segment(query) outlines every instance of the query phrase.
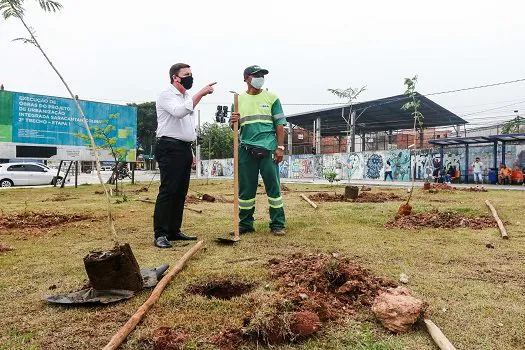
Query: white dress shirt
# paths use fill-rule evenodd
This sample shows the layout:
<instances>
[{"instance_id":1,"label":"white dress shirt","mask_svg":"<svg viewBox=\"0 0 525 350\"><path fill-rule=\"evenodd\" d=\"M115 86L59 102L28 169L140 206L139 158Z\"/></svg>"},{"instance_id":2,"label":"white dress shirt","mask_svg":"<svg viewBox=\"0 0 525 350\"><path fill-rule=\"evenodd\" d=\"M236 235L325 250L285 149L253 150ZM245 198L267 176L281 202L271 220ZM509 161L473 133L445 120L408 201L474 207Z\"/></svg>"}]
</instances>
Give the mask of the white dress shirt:
<instances>
[{"instance_id":1,"label":"white dress shirt","mask_svg":"<svg viewBox=\"0 0 525 350\"><path fill-rule=\"evenodd\" d=\"M192 98L187 91L183 94L172 85L168 89L160 93L157 99L156 104L157 119L158 125L156 135L158 138L164 136L174 138L182 141L191 142L196 139L195 122L193 112L194 108Z\"/></svg>"}]
</instances>

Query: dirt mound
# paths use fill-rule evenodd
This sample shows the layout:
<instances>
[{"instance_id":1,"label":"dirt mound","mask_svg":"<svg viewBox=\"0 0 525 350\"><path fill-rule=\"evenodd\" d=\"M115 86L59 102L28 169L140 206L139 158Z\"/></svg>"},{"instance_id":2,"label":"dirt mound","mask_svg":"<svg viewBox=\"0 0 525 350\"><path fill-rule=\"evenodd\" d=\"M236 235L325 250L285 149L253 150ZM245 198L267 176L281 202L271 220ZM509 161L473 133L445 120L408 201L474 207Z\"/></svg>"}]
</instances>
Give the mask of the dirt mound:
<instances>
[{"instance_id":1,"label":"dirt mound","mask_svg":"<svg viewBox=\"0 0 525 350\"><path fill-rule=\"evenodd\" d=\"M63 214L40 212L42 213L29 212L24 213L0 216L0 228L5 228L9 229L14 228L18 228L22 229L27 228L44 228L62 225L73 222L91 219L93 221L93 216L86 214L73 214L67 215Z\"/></svg>"},{"instance_id":2,"label":"dirt mound","mask_svg":"<svg viewBox=\"0 0 525 350\"><path fill-rule=\"evenodd\" d=\"M62 193L57 193L59 194L54 194L53 197L52 197L42 200L42 202L49 202L47 201L56 202L60 202L74 199L78 199L78 197L72 197L71 195Z\"/></svg>"},{"instance_id":3,"label":"dirt mound","mask_svg":"<svg viewBox=\"0 0 525 350\"><path fill-rule=\"evenodd\" d=\"M426 213L419 213L403 216L397 216L396 219L389 221L385 224L385 227L390 228L412 229L425 228L442 228L446 229L465 228L476 229L480 230L486 228L493 227L497 227L497 225L493 218L486 216L479 216L475 217L471 216L467 216L457 213L446 211L448 212L440 212L437 210Z\"/></svg>"},{"instance_id":4,"label":"dirt mound","mask_svg":"<svg viewBox=\"0 0 525 350\"><path fill-rule=\"evenodd\" d=\"M394 281L376 276L348 258L340 257L336 254L296 254L282 259L273 259L269 261L270 277L276 281L277 291L266 299L253 301L253 310L243 319L243 328L225 330L214 339L221 349L236 349L250 342L263 342L269 344L277 344L302 340L317 332L324 323L355 312L362 307L370 308L374 299L381 291L397 285Z\"/></svg>"},{"instance_id":5,"label":"dirt mound","mask_svg":"<svg viewBox=\"0 0 525 350\"><path fill-rule=\"evenodd\" d=\"M290 188L289 188L286 186L282 184L281 183L280 190L284 192L291 191Z\"/></svg>"},{"instance_id":6,"label":"dirt mound","mask_svg":"<svg viewBox=\"0 0 525 350\"><path fill-rule=\"evenodd\" d=\"M488 190L483 187L484 186L478 187L460 188L443 183L436 183L431 185L430 189L428 189L429 194L430 193L437 193L441 190L442 191L457 191L476 192L488 192Z\"/></svg>"},{"instance_id":7,"label":"dirt mound","mask_svg":"<svg viewBox=\"0 0 525 350\"><path fill-rule=\"evenodd\" d=\"M251 291L253 287L253 284L243 282L234 280L230 278L221 278L223 279L214 280L202 283L194 284L191 285L186 288L186 292L193 294L197 294L211 298L215 298L224 300L228 300L235 297L245 294Z\"/></svg>"},{"instance_id":8,"label":"dirt mound","mask_svg":"<svg viewBox=\"0 0 525 350\"><path fill-rule=\"evenodd\" d=\"M152 339L153 341L153 350L181 350L186 348L186 344L190 337L188 333L180 329L176 329L168 327L159 327L154 331Z\"/></svg>"},{"instance_id":9,"label":"dirt mound","mask_svg":"<svg viewBox=\"0 0 525 350\"><path fill-rule=\"evenodd\" d=\"M1 243L0 244L0 253L3 252L12 251L13 249L13 248L8 246Z\"/></svg>"},{"instance_id":10,"label":"dirt mound","mask_svg":"<svg viewBox=\"0 0 525 350\"><path fill-rule=\"evenodd\" d=\"M412 296L407 288L401 287L389 289L385 292L381 291L374 301L372 308L373 313L381 322L383 326L393 332L400 333L409 331L416 322L424 317L424 315L428 308L428 304L425 302Z\"/></svg>"},{"instance_id":11,"label":"dirt mound","mask_svg":"<svg viewBox=\"0 0 525 350\"><path fill-rule=\"evenodd\" d=\"M138 193L148 192L148 188L147 187L143 187L135 190L132 190L131 192L139 194Z\"/></svg>"},{"instance_id":12,"label":"dirt mound","mask_svg":"<svg viewBox=\"0 0 525 350\"><path fill-rule=\"evenodd\" d=\"M195 204L200 202L200 199L194 195L188 195L185 200L185 204Z\"/></svg>"},{"instance_id":13,"label":"dirt mound","mask_svg":"<svg viewBox=\"0 0 525 350\"><path fill-rule=\"evenodd\" d=\"M378 203L390 201L399 201L404 199L399 196L392 193L386 192L380 192L376 193L368 192L361 192L355 200L345 199L344 195L325 193L316 193L308 196L312 201L323 202L346 202L373 203Z\"/></svg>"}]
</instances>

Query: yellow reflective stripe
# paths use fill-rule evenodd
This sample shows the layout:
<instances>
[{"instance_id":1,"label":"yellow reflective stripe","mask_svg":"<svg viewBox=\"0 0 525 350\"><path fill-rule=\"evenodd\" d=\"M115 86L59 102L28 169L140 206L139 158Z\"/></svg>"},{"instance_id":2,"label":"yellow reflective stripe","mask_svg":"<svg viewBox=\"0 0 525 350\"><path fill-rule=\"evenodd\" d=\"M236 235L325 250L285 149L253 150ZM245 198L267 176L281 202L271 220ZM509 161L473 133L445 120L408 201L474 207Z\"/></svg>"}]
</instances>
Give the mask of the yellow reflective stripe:
<instances>
[{"instance_id":1,"label":"yellow reflective stripe","mask_svg":"<svg viewBox=\"0 0 525 350\"><path fill-rule=\"evenodd\" d=\"M249 210L254 208L255 207L253 204L252 206L246 207L239 206L239 209L242 210Z\"/></svg>"},{"instance_id":2,"label":"yellow reflective stripe","mask_svg":"<svg viewBox=\"0 0 525 350\"><path fill-rule=\"evenodd\" d=\"M248 203L250 203L255 202L256 198L252 198L254 199L245 199L247 200L243 199L239 199L239 202Z\"/></svg>"},{"instance_id":3,"label":"yellow reflective stripe","mask_svg":"<svg viewBox=\"0 0 525 350\"><path fill-rule=\"evenodd\" d=\"M283 206L283 204L277 205L271 205L270 203L269 207L272 208L276 209L284 207Z\"/></svg>"},{"instance_id":4,"label":"yellow reflective stripe","mask_svg":"<svg viewBox=\"0 0 525 350\"><path fill-rule=\"evenodd\" d=\"M282 196L276 198L270 197L268 197L268 201L269 200L275 201L282 200Z\"/></svg>"},{"instance_id":5,"label":"yellow reflective stripe","mask_svg":"<svg viewBox=\"0 0 525 350\"><path fill-rule=\"evenodd\" d=\"M242 126L255 123L262 123L273 124L273 121L271 120L251 120L253 121L249 121L243 122L241 120L241 126Z\"/></svg>"}]
</instances>

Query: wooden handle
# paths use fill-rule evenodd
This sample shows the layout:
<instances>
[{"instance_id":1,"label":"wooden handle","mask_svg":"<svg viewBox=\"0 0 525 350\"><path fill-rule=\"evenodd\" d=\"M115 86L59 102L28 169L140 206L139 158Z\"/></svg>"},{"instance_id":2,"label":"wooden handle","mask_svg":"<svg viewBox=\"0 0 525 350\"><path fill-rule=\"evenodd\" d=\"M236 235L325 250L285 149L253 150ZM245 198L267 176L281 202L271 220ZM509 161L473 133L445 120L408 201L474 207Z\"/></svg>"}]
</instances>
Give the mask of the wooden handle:
<instances>
[{"instance_id":1,"label":"wooden handle","mask_svg":"<svg viewBox=\"0 0 525 350\"><path fill-rule=\"evenodd\" d=\"M138 324L145 314L155 303L159 299L162 292L177 273L181 271L185 264L203 245L205 241L200 241L188 251L184 255L176 264L168 274L164 276L154 289L149 297L131 317L123 327L112 337L110 341L102 350L112 350L117 349Z\"/></svg>"},{"instance_id":2,"label":"wooden handle","mask_svg":"<svg viewBox=\"0 0 525 350\"><path fill-rule=\"evenodd\" d=\"M238 177L238 154L239 142L238 138L239 132L239 125L238 121L233 123L234 139L234 173L233 171L234 177L234 240L239 240L239 200ZM239 112L238 103L238 94L234 94L234 112Z\"/></svg>"},{"instance_id":3,"label":"wooden handle","mask_svg":"<svg viewBox=\"0 0 525 350\"><path fill-rule=\"evenodd\" d=\"M429 319L424 319L424 322L426 326L429 333L438 347L442 350L456 350L456 349L437 326Z\"/></svg>"},{"instance_id":4,"label":"wooden handle","mask_svg":"<svg viewBox=\"0 0 525 350\"><path fill-rule=\"evenodd\" d=\"M317 205L303 194L300 194L301 198L308 202L313 208L317 208Z\"/></svg>"},{"instance_id":5,"label":"wooden handle","mask_svg":"<svg viewBox=\"0 0 525 350\"><path fill-rule=\"evenodd\" d=\"M495 208L494 208L489 200L485 200L486 205L488 206L495 220L496 221L500 231L503 239L508 239L509 237L505 228L502 221L500 219Z\"/></svg>"}]
</instances>

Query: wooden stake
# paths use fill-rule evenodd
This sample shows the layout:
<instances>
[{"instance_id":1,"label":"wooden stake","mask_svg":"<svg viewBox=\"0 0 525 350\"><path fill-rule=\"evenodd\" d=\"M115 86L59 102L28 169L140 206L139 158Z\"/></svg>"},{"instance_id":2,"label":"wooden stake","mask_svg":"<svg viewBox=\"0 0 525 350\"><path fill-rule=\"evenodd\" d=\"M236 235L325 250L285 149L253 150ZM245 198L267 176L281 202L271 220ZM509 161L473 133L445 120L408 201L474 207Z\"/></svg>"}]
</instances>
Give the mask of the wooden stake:
<instances>
[{"instance_id":1,"label":"wooden stake","mask_svg":"<svg viewBox=\"0 0 525 350\"><path fill-rule=\"evenodd\" d=\"M234 139L234 193L234 219L233 217L234 225L234 241L239 241L239 199L238 176L238 151L239 143L238 145L239 129L239 122L233 123ZM238 101L239 94L235 93L234 96L234 112L239 112Z\"/></svg>"},{"instance_id":2,"label":"wooden stake","mask_svg":"<svg viewBox=\"0 0 525 350\"><path fill-rule=\"evenodd\" d=\"M203 211L199 209L196 209L185 206L184 208L188 210L193 211L197 213L202 213Z\"/></svg>"},{"instance_id":3,"label":"wooden stake","mask_svg":"<svg viewBox=\"0 0 525 350\"><path fill-rule=\"evenodd\" d=\"M300 194L300 197L309 203L312 207L316 209L317 207L317 205L303 194Z\"/></svg>"},{"instance_id":4,"label":"wooden stake","mask_svg":"<svg viewBox=\"0 0 525 350\"><path fill-rule=\"evenodd\" d=\"M503 239L509 239L509 237L506 230L495 209L489 200L485 200L486 205L488 206L494 218L497 223Z\"/></svg>"},{"instance_id":5,"label":"wooden stake","mask_svg":"<svg viewBox=\"0 0 525 350\"><path fill-rule=\"evenodd\" d=\"M438 347L442 350L456 350L456 349L451 343L437 326L429 319L424 319L424 322L426 326L429 333Z\"/></svg>"},{"instance_id":6,"label":"wooden stake","mask_svg":"<svg viewBox=\"0 0 525 350\"><path fill-rule=\"evenodd\" d=\"M113 350L118 348L141 320L146 312L151 308L160 297L162 292L177 273L181 271L185 264L203 245L205 241L200 241L184 254L184 255L176 264L168 274L164 276L154 289L149 297L131 317L123 327L112 337L110 341L102 350Z\"/></svg>"}]
</instances>

